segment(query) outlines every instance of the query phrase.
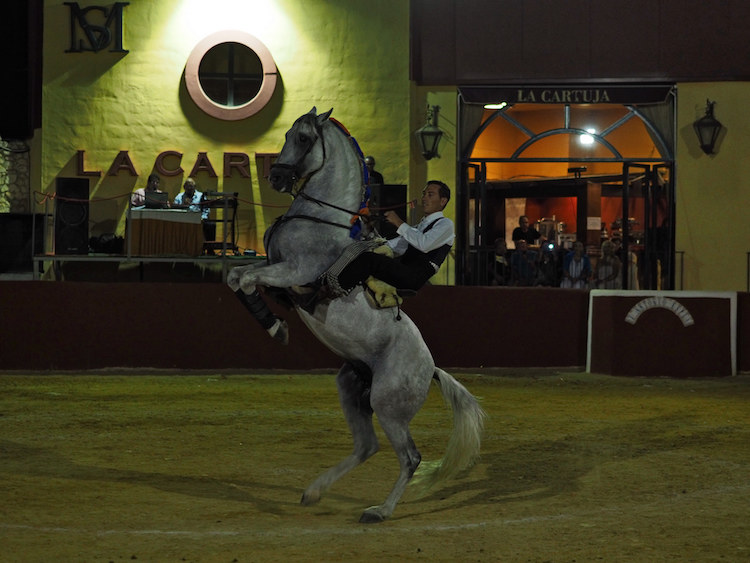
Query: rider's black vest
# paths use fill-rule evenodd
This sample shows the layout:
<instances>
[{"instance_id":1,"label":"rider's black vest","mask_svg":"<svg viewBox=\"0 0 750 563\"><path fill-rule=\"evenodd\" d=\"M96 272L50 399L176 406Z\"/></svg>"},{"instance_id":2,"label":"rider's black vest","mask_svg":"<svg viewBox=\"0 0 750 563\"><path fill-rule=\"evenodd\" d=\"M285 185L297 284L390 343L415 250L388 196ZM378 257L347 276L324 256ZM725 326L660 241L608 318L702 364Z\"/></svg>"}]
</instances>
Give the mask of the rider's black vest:
<instances>
[{"instance_id":1,"label":"rider's black vest","mask_svg":"<svg viewBox=\"0 0 750 563\"><path fill-rule=\"evenodd\" d=\"M446 244L425 253L410 245L408 247L406 251L401 257L402 264L410 264L416 262L421 262L429 264L436 273L450 251L452 245ZM445 217L440 217L425 228L422 232L426 233L432 229L437 222Z\"/></svg>"}]
</instances>

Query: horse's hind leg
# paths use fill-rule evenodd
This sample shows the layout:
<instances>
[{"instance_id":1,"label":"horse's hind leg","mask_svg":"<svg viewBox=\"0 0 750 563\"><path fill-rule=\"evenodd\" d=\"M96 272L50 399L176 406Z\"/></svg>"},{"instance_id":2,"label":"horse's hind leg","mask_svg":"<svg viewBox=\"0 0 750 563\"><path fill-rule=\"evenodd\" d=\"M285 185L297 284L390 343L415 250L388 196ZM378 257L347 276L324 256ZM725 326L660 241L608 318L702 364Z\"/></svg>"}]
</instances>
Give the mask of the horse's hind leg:
<instances>
[{"instance_id":1,"label":"horse's hind leg","mask_svg":"<svg viewBox=\"0 0 750 563\"><path fill-rule=\"evenodd\" d=\"M310 505L319 501L323 493L329 489L332 484L344 475L376 453L379 449L378 442L373 425L372 416L373 412L369 401L371 381L371 375L357 372L351 364L347 363L340 370L337 377L337 384L341 406L352 435L354 448L352 453L339 463L322 474L309 485L303 494L301 502L305 505Z\"/></svg>"},{"instance_id":2,"label":"horse's hind leg","mask_svg":"<svg viewBox=\"0 0 750 563\"><path fill-rule=\"evenodd\" d=\"M422 356L417 354L412 357L409 365L404 360L403 355L396 352L390 351L390 363L381 365L373 382L370 403L381 427L389 440L398 458L400 470L396 482L383 504L365 509L359 522L368 523L380 522L390 517L421 461L421 456L410 434L409 424L424 402L430 387L432 370L429 355Z\"/></svg>"},{"instance_id":3,"label":"horse's hind leg","mask_svg":"<svg viewBox=\"0 0 750 563\"><path fill-rule=\"evenodd\" d=\"M400 472L396 482L388 497L382 505L370 507L364 511L360 518L360 523L376 523L381 522L391 516L421 460L421 456L410 434L408 420L384 416L378 412L378 420L395 451L399 460Z\"/></svg>"}]
</instances>

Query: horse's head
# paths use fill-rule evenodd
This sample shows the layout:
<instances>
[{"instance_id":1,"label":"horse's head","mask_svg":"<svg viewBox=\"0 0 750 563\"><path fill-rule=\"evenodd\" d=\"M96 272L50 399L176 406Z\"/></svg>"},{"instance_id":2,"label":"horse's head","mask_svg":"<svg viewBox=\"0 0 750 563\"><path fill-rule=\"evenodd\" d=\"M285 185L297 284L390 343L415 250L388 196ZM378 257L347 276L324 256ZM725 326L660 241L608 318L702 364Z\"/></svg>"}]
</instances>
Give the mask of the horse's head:
<instances>
[{"instance_id":1,"label":"horse's head","mask_svg":"<svg viewBox=\"0 0 750 563\"><path fill-rule=\"evenodd\" d=\"M271 168L269 180L273 188L281 193L291 192L296 182L300 179L308 176L322 167L325 159L325 148L322 138L322 126L328 119L333 109L319 116L314 106L311 111L297 119L286 135L286 140L278 159Z\"/></svg>"}]
</instances>

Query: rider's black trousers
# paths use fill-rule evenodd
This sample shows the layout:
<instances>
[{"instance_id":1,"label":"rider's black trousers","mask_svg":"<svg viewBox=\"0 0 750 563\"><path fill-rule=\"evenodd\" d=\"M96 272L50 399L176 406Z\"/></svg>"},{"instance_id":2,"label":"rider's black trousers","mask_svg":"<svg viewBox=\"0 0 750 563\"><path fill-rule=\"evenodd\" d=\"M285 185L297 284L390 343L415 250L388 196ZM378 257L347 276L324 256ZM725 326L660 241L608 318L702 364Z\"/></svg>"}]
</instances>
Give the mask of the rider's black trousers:
<instances>
[{"instance_id":1,"label":"rider's black trousers","mask_svg":"<svg viewBox=\"0 0 750 563\"><path fill-rule=\"evenodd\" d=\"M364 252L347 265L338 277L340 286L346 290L350 290L359 283L364 282L370 275L400 289L408 289L416 291L426 283L435 273L435 269L428 260L417 259L405 261L403 257L393 258L372 252Z\"/></svg>"}]
</instances>

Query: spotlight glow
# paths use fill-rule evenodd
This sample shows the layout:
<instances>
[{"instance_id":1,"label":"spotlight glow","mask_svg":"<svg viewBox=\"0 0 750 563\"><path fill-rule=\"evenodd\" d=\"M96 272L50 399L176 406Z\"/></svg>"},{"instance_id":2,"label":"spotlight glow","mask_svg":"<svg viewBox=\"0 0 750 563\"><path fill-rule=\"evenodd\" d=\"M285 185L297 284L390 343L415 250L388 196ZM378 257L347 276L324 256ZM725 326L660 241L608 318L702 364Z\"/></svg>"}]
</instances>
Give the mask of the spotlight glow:
<instances>
[{"instance_id":1,"label":"spotlight glow","mask_svg":"<svg viewBox=\"0 0 750 563\"><path fill-rule=\"evenodd\" d=\"M592 128L587 128L586 130L588 134L583 134L579 136L579 143L583 145L591 145L594 143L594 139L592 135L596 133L596 129Z\"/></svg>"}]
</instances>

